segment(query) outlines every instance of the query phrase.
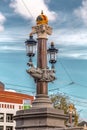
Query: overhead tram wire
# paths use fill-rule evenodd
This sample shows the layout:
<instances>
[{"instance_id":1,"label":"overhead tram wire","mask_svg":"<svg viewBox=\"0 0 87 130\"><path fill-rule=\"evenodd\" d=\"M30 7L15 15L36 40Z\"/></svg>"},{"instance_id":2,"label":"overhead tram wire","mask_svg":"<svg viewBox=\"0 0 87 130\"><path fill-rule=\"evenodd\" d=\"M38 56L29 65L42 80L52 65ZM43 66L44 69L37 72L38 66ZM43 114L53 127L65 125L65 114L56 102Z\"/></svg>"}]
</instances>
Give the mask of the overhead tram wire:
<instances>
[{"instance_id":1,"label":"overhead tram wire","mask_svg":"<svg viewBox=\"0 0 87 130\"><path fill-rule=\"evenodd\" d=\"M9 87L4 88L9 91L10 90L8 89L13 90L17 92L28 93L29 94L30 93L34 94L32 93L35 93L35 90L32 90L20 89Z\"/></svg>"},{"instance_id":2,"label":"overhead tram wire","mask_svg":"<svg viewBox=\"0 0 87 130\"><path fill-rule=\"evenodd\" d=\"M20 89L14 88L13 89L9 87L5 88L8 89L9 89L22 92L29 92L33 93L35 91L30 90L32 91L30 91L23 89L24 90Z\"/></svg>"},{"instance_id":3,"label":"overhead tram wire","mask_svg":"<svg viewBox=\"0 0 87 130\"><path fill-rule=\"evenodd\" d=\"M76 85L87 88L87 85L83 85L79 83L75 82Z\"/></svg>"},{"instance_id":4,"label":"overhead tram wire","mask_svg":"<svg viewBox=\"0 0 87 130\"><path fill-rule=\"evenodd\" d=\"M87 88L87 86L86 85L83 85L72 80L71 76L69 75L69 73L68 74L63 64L61 64L70 79L72 82L71 82L69 84L66 85L73 85L74 84L78 85L78 86L81 86ZM10 86L18 86L18 87L24 87L25 86L26 88L28 88L28 89L32 89L32 88L24 85L18 85L18 84L7 83L6 81L5 84ZM55 91L55 90L59 90L60 88L57 87L57 88L49 89L49 91ZM61 89L65 89L67 87L61 88ZM62 62L61 62L62 63ZM34 89L33 89L34 90ZM82 98L82 97L81 98Z\"/></svg>"},{"instance_id":5,"label":"overhead tram wire","mask_svg":"<svg viewBox=\"0 0 87 130\"><path fill-rule=\"evenodd\" d=\"M33 18L34 18L31 12L27 6L26 5L24 1L22 0L21 1L28 12L31 16Z\"/></svg>"},{"instance_id":6,"label":"overhead tram wire","mask_svg":"<svg viewBox=\"0 0 87 130\"><path fill-rule=\"evenodd\" d=\"M87 107L86 102L87 104L87 102L83 101L80 101L76 99L78 98L74 99L73 99L69 96L67 96L71 99L69 100L74 102L74 105L76 101L76 106L78 102L79 103L78 106ZM62 94L64 94L63 92ZM66 93L65 95L67 95ZM60 92L60 94L61 94L61 93ZM74 96L74 98L75 98L75 97Z\"/></svg>"},{"instance_id":7,"label":"overhead tram wire","mask_svg":"<svg viewBox=\"0 0 87 130\"><path fill-rule=\"evenodd\" d=\"M19 89L13 88L13 89L8 87L8 88L7 87L5 91L9 91L9 89L12 90L13 90L18 93L22 92L20 93L24 94L28 94L29 96L29 93L33 93L32 94L36 92L34 91L30 91ZM10 91L10 92L11 92L12 91Z\"/></svg>"},{"instance_id":8,"label":"overhead tram wire","mask_svg":"<svg viewBox=\"0 0 87 130\"><path fill-rule=\"evenodd\" d=\"M87 107L86 103L84 102L78 101L71 99L70 100L75 102L75 101L79 103L78 106ZM10 98L12 97L14 96L10 96ZM16 98L21 99L19 97ZM4 94L3 97L5 97ZM76 104L77 106L77 103Z\"/></svg>"},{"instance_id":9,"label":"overhead tram wire","mask_svg":"<svg viewBox=\"0 0 87 130\"><path fill-rule=\"evenodd\" d=\"M70 100L76 102L74 101L79 102L78 106L87 107L85 102L73 100L74 99L70 99ZM1 96L5 97L5 95L1 94ZM9 98L14 97L10 95L9 97L8 95ZM18 95L17 98L18 99L20 99ZM33 92L32 93L33 95ZM25 93L24 92L24 94L25 94Z\"/></svg>"},{"instance_id":10,"label":"overhead tram wire","mask_svg":"<svg viewBox=\"0 0 87 130\"><path fill-rule=\"evenodd\" d=\"M75 84L74 83L70 75L63 64L60 60L59 58L59 62L63 68L65 72L69 78L71 82L71 83Z\"/></svg>"},{"instance_id":11,"label":"overhead tram wire","mask_svg":"<svg viewBox=\"0 0 87 130\"><path fill-rule=\"evenodd\" d=\"M80 103L87 105L87 102L85 101L81 101L74 99L71 98L69 99L75 102Z\"/></svg>"},{"instance_id":12,"label":"overhead tram wire","mask_svg":"<svg viewBox=\"0 0 87 130\"><path fill-rule=\"evenodd\" d=\"M87 104L87 102L86 101L81 101L81 100L86 100L87 99L79 96L76 96L76 95L69 94L64 92L60 92L60 94L65 95L67 96L70 97L70 100L76 101L76 102L83 103L83 104ZM75 99L72 99L71 97L74 97ZM80 100L80 99L82 99Z\"/></svg>"},{"instance_id":13,"label":"overhead tram wire","mask_svg":"<svg viewBox=\"0 0 87 130\"><path fill-rule=\"evenodd\" d=\"M52 91L57 90L59 91L57 92L64 94L62 95L66 95L70 97L74 97L76 99L81 99L86 100L86 98L78 96L72 94L66 93L62 91L62 93L60 90L60 88L56 88L52 89ZM51 91L51 89L49 90ZM82 100L82 102L83 102L83 101Z\"/></svg>"},{"instance_id":14,"label":"overhead tram wire","mask_svg":"<svg viewBox=\"0 0 87 130\"><path fill-rule=\"evenodd\" d=\"M34 90L29 90L17 88L7 87L4 89L9 89L21 91L30 92L34 92Z\"/></svg>"},{"instance_id":15,"label":"overhead tram wire","mask_svg":"<svg viewBox=\"0 0 87 130\"><path fill-rule=\"evenodd\" d=\"M71 81L68 85L72 85L75 84L79 86L81 86L87 88L87 85L83 85L75 81L73 81L71 76L68 72L63 64L60 60L59 58L59 62L63 68L65 72Z\"/></svg>"},{"instance_id":16,"label":"overhead tram wire","mask_svg":"<svg viewBox=\"0 0 87 130\"><path fill-rule=\"evenodd\" d=\"M71 85L75 85L75 84L79 86L87 88L87 86L85 85L83 85L75 81L73 81L70 75L66 69L62 62L60 62L60 59L59 61L65 72L69 78L71 82L67 84L67 86L60 89L64 89ZM49 89L49 91L54 91L59 90L59 88L55 88L53 89Z\"/></svg>"},{"instance_id":17,"label":"overhead tram wire","mask_svg":"<svg viewBox=\"0 0 87 130\"><path fill-rule=\"evenodd\" d=\"M33 88L23 85L13 84L5 82L3 82L7 85L12 86L24 87L29 88L27 89L31 89Z\"/></svg>"}]
</instances>

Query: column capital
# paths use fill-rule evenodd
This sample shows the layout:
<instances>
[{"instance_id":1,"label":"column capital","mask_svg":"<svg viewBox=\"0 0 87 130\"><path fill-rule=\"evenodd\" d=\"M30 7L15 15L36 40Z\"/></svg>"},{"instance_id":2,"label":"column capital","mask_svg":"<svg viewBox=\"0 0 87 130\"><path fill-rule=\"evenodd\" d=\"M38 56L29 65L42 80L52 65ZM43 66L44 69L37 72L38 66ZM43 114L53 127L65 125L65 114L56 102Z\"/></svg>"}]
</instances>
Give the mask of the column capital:
<instances>
[{"instance_id":1,"label":"column capital","mask_svg":"<svg viewBox=\"0 0 87 130\"><path fill-rule=\"evenodd\" d=\"M41 25L34 26L33 25L31 34L37 34L37 38L47 38L47 35L51 35L52 33L52 28L46 24L39 24Z\"/></svg>"}]
</instances>

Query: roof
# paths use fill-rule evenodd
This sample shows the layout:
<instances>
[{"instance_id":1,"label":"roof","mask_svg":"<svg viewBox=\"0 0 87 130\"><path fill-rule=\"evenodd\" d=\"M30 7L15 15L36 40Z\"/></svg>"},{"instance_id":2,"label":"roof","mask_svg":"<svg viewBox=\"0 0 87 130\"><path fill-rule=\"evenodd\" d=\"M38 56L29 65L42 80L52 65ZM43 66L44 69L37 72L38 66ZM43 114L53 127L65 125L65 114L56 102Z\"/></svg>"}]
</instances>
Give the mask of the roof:
<instances>
[{"instance_id":1,"label":"roof","mask_svg":"<svg viewBox=\"0 0 87 130\"><path fill-rule=\"evenodd\" d=\"M0 102L14 103L21 104L24 102L22 101L26 99L27 100L32 100L30 101L34 100L34 97L29 95L19 93L6 91L0 91Z\"/></svg>"},{"instance_id":2,"label":"roof","mask_svg":"<svg viewBox=\"0 0 87 130\"><path fill-rule=\"evenodd\" d=\"M83 121L79 123L78 126L84 126L85 123L87 126L87 122L85 121Z\"/></svg>"}]
</instances>

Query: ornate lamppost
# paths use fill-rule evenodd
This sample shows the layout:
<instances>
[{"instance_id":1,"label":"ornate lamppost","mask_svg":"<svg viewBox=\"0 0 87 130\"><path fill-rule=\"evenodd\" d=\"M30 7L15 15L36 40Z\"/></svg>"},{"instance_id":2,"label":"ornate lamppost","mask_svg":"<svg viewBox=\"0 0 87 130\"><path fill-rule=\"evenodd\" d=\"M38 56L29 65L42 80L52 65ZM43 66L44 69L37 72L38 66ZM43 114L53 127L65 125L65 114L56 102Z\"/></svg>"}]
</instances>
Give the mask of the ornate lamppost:
<instances>
[{"instance_id":1,"label":"ornate lamppost","mask_svg":"<svg viewBox=\"0 0 87 130\"><path fill-rule=\"evenodd\" d=\"M36 22L36 26L34 26L32 27L32 31L28 40L25 41L26 45L27 55L29 58L29 62L27 63L29 67L29 68L27 71L28 74L33 77L36 83L36 97L34 101L32 103L32 108L28 110L22 110L17 112L15 117L14 118L16 121L16 130L50 130L55 129L53 130L58 130L58 128L64 128L64 120L66 119L66 115L65 115L63 110L58 110L54 109L51 100L49 99L48 92L48 83L53 81L56 79L55 74L55 69L54 65L56 62L56 54L58 53L58 49L56 49L53 42L51 42L51 45L48 49L47 46L47 35L51 35L52 31L52 29L48 24L48 20L47 16L44 15L43 12L37 17ZM37 46L37 66L36 68L33 64L33 60L32 60L35 55L35 46ZM47 62L47 54L48 54L50 58L49 61L52 65L51 68L48 67ZM34 34L37 34L37 41L34 40L33 37Z\"/></svg>"},{"instance_id":2,"label":"ornate lamppost","mask_svg":"<svg viewBox=\"0 0 87 130\"><path fill-rule=\"evenodd\" d=\"M47 16L44 15L42 11L41 15L38 16L36 20L37 25L33 27L32 28L32 32L30 34L30 38L26 41L27 55L29 58L29 60L28 65L30 66L28 70L27 71L34 79L37 85L36 88L36 99L32 104L33 107L41 107L46 106L51 107L51 103L52 104L50 100L49 101L48 92L48 82L51 82L55 80L56 79L55 76L55 70L54 65L56 62L56 54L58 53L58 49L56 49L53 42L52 41L51 46L47 51L47 35L51 35L52 31L52 29L49 25L48 27L48 21ZM36 42L33 38L33 34L37 34L37 67L35 68L32 62L32 59L35 54L34 49L35 44L36 46ZM49 62L52 64L52 68L50 70L47 66L47 52L50 56Z\"/></svg>"}]
</instances>

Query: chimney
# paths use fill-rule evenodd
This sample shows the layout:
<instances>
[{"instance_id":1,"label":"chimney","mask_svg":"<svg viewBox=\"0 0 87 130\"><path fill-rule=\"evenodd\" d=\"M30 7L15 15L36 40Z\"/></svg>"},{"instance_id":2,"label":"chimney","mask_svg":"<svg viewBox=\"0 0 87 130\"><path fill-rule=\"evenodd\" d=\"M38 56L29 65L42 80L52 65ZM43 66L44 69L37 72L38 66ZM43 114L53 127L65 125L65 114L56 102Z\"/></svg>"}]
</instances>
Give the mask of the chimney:
<instances>
[{"instance_id":1,"label":"chimney","mask_svg":"<svg viewBox=\"0 0 87 130\"><path fill-rule=\"evenodd\" d=\"M5 85L0 81L0 91L4 91L4 89Z\"/></svg>"}]
</instances>

